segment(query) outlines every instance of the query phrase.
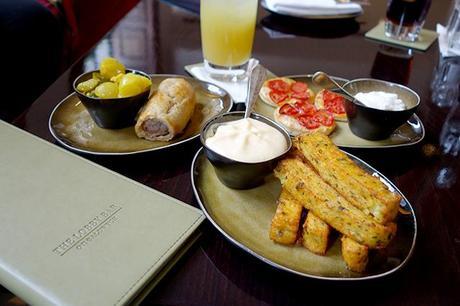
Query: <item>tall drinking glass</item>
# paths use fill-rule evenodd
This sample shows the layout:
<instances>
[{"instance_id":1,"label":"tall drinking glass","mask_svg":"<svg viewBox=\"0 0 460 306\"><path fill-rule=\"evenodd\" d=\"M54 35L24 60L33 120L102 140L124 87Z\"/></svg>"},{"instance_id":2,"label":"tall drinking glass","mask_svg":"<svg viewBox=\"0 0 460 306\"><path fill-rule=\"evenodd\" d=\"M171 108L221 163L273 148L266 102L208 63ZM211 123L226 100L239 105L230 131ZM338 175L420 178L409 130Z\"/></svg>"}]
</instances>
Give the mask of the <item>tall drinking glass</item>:
<instances>
[{"instance_id":1,"label":"tall drinking glass","mask_svg":"<svg viewBox=\"0 0 460 306\"><path fill-rule=\"evenodd\" d=\"M236 80L245 77L247 63L251 55L255 29L257 10L257 0L201 0L200 10L201 30L202 45L205 67L210 76L217 79Z\"/></svg>"},{"instance_id":2,"label":"tall drinking glass","mask_svg":"<svg viewBox=\"0 0 460 306\"><path fill-rule=\"evenodd\" d=\"M409 41L416 41L425 21L427 13L431 4L431 0L388 0L387 10L385 24L385 34L386 36L400 40Z\"/></svg>"}]
</instances>

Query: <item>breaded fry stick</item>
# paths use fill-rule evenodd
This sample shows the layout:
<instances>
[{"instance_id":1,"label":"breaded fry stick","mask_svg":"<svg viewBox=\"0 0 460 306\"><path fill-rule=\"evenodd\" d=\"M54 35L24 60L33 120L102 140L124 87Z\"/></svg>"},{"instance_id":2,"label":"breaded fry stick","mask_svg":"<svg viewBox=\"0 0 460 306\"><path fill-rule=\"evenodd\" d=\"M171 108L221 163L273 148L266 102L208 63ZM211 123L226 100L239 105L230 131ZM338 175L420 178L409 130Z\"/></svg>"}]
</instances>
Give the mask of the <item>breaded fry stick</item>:
<instances>
[{"instance_id":1,"label":"breaded fry stick","mask_svg":"<svg viewBox=\"0 0 460 306\"><path fill-rule=\"evenodd\" d=\"M390 223L386 225L382 225L376 222L367 215L352 205L334 189L322 180L316 172L310 167L298 159L289 158L281 161L275 170L275 175L280 179L283 186L290 194L318 217L343 234L350 237L360 243L368 246L371 248L383 248L387 245L394 235L396 231L396 224Z\"/></svg>"},{"instance_id":2,"label":"breaded fry stick","mask_svg":"<svg viewBox=\"0 0 460 306\"><path fill-rule=\"evenodd\" d=\"M343 235L341 239L342 245L342 256L349 270L356 272L363 272L365 269L368 262L368 247L364 245L358 243L352 239Z\"/></svg>"},{"instance_id":3,"label":"breaded fry stick","mask_svg":"<svg viewBox=\"0 0 460 306\"><path fill-rule=\"evenodd\" d=\"M275 215L272 220L269 236L274 241L281 244L294 244L297 239L302 210L303 206L287 192L283 189L278 200L278 204Z\"/></svg>"},{"instance_id":4,"label":"breaded fry stick","mask_svg":"<svg viewBox=\"0 0 460 306\"><path fill-rule=\"evenodd\" d=\"M370 175L358 166L345 154L336 147L329 138L323 135L315 134L297 137L294 142L294 147L300 151L306 160L315 170L321 177L325 181L335 189L353 205L367 214L373 216L378 223L384 224L393 221L398 212L399 204L401 198L396 194L390 192L384 184L377 178Z\"/></svg>"},{"instance_id":5,"label":"breaded fry stick","mask_svg":"<svg viewBox=\"0 0 460 306\"><path fill-rule=\"evenodd\" d=\"M331 228L328 224L317 217L310 211L309 211L306 219L303 225L302 242L303 246L312 252L321 255L325 255L327 249L328 243L328 239L330 232Z\"/></svg>"}]
</instances>

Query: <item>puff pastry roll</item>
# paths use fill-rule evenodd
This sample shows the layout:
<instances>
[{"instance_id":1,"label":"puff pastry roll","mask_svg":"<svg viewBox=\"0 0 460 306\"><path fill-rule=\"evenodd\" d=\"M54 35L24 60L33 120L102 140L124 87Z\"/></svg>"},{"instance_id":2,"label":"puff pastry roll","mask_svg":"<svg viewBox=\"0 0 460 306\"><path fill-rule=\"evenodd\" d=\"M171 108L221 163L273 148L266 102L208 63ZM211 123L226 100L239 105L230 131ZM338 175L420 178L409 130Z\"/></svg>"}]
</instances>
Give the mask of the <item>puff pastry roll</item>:
<instances>
[{"instance_id":1,"label":"puff pastry roll","mask_svg":"<svg viewBox=\"0 0 460 306\"><path fill-rule=\"evenodd\" d=\"M138 137L150 140L168 141L183 131L192 115L196 104L194 90L191 84L180 78L169 78L162 81L159 86L157 93L149 100L140 112L139 117L135 126L135 131Z\"/></svg>"}]
</instances>

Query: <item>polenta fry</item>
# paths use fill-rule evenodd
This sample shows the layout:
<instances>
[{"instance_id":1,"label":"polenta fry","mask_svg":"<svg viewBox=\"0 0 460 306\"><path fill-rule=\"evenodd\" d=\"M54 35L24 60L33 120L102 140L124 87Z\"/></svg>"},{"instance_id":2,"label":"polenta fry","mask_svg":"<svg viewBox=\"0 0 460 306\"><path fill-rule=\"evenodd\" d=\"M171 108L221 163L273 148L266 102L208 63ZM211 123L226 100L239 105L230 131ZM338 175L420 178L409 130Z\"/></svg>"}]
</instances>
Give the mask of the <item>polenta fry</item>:
<instances>
[{"instance_id":1,"label":"polenta fry","mask_svg":"<svg viewBox=\"0 0 460 306\"><path fill-rule=\"evenodd\" d=\"M274 241L281 244L294 244L296 241L298 236L299 226L303 206L286 191L283 189L278 200L278 205L274 216L272 220L269 236Z\"/></svg>"},{"instance_id":2,"label":"polenta fry","mask_svg":"<svg viewBox=\"0 0 460 306\"><path fill-rule=\"evenodd\" d=\"M369 250L367 246L358 243L352 239L343 235L341 239L342 245L341 249L342 251L342 256L346 264L348 269L355 272L363 272L366 268L368 261L368 252Z\"/></svg>"},{"instance_id":3,"label":"polenta fry","mask_svg":"<svg viewBox=\"0 0 460 306\"><path fill-rule=\"evenodd\" d=\"M312 252L321 255L325 255L327 250L328 242L329 235L331 230L330 226L319 218L314 215L310 210L303 225L302 242L303 246Z\"/></svg>"},{"instance_id":4,"label":"polenta fry","mask_svg":"<svg viewBox=\"0 0 460 306\"><path fill-rule=\"evenodd\" d=\"M382 225L378 223L357 208L352 205L334 189L322 180L316 172L309 166L305 164L300 160L295 158L288 158L280 161L275 171L275 175L280 179L283 186L290 194L306 208L310 210L318 217L343 234L350 237L356 241L372 248L383 248L390 242L396 231L396 224L390 223L386 225Z\"/></svg>"},{"instance_id":5,"label":"polenta fry","mask_svg":"<svg viewBox=\"0 0 460 306\"><path fill-rule=\"evenodd\" d=\"M377 178L370 175L358 166L334 145L330 139L326 136L318 134L313 134L296 137L294 141L294 146L319 175L326 182L335 189L354 206L373 217L379 223L383 224L393 221L398 212L399 204L401 198L396 194L390 192L384 184Z\"/></svg>"}]
</instances>

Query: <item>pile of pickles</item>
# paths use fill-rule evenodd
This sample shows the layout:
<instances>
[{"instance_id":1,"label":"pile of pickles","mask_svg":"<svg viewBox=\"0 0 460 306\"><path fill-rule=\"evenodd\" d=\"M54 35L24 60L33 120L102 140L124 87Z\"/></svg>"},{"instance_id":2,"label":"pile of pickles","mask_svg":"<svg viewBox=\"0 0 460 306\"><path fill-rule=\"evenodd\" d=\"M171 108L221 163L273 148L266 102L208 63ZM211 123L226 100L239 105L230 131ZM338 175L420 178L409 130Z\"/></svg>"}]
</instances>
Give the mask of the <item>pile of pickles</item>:
<instances>
[{"instance_id":1,"label":"pile of pickles","mask_svg":"<svg viewBox=\"0 0 460 306\"><path fill-rule=\"evenodd\" d=\"M120 98L134 96L146 91L151 87L151 80L139 74L127 73L124 65L115 58L107 57L100 62L99 72L93 72L92 78L77 85L77 90L89 97L106 99L113 98Z\"/></svg>"}]
</instances>

